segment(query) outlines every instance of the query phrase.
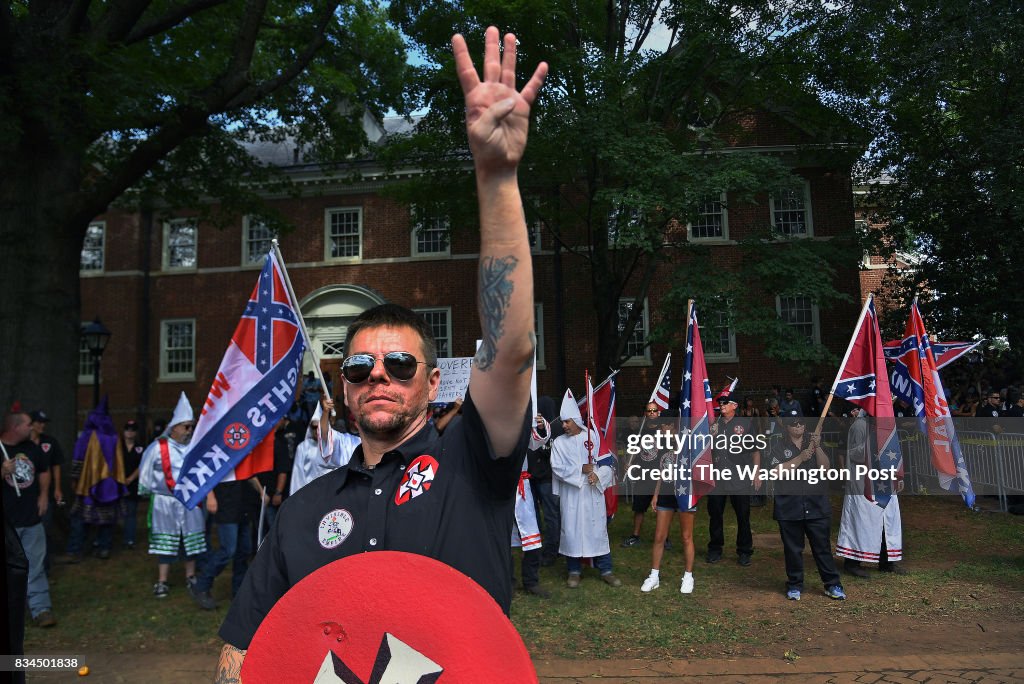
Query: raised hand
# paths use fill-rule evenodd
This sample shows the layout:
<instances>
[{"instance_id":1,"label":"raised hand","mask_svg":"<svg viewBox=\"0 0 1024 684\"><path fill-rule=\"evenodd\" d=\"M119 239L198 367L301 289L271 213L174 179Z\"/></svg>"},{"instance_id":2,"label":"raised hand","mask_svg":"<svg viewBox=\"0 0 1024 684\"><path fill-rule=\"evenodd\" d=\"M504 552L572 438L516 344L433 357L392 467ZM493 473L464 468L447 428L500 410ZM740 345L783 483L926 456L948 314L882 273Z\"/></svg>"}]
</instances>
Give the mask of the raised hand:
<instances>
[{"instance_id":1,"label":"raised hand","mask_svg":"<svg viewBox=\"0 0 1024 684\"><path fill-rule=\"evenodd\" d=\"M465 98L467 133L477 171L514 171L522 157L527 139L530 109L542 85L548 69L547 63L541 62L520 92L515 89L516 39L512 33L504 36L504 50L499 52L499 30L493 26L486 29L483 79L479 78L463 37L457 33L451 40L458 78Z\"/></svg>"}]
</instances>

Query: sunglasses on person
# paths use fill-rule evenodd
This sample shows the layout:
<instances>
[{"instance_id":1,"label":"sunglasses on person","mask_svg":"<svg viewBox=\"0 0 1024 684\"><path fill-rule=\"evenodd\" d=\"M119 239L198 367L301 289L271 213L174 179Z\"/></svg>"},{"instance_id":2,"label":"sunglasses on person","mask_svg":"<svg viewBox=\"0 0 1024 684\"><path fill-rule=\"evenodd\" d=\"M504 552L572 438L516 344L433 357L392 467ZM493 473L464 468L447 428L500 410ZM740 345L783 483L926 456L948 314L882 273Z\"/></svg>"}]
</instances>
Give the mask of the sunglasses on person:
<instances>
[{"instance_id":1,"label":"sunglasses on person","mask_svg":"<svg viewBox=\"0 0 1024 684\"><path fill-rule=\"evenodd\" d=\"M385 370L391 378L400 381L409 381L415 376L419 364L431 365L424 361L418 361L414 355L408 352L400 351L392 351L380 356L366 353L352 355L344 359L341 366L341 372L346 381L353 384L359 384L365 382L371 374L379 357L381 359Z\"/></svg>"},{"instance_id":2,"label":"sunglasses on person","mask_svg":"<svg viewBox=\"0 0 1024 684\"><path fill-rule=\"evenodd\" d=\"M644 413L651 414L656 414L660 413L660 409L656 408L646 408Z\"/></svg>"}]
</instances>

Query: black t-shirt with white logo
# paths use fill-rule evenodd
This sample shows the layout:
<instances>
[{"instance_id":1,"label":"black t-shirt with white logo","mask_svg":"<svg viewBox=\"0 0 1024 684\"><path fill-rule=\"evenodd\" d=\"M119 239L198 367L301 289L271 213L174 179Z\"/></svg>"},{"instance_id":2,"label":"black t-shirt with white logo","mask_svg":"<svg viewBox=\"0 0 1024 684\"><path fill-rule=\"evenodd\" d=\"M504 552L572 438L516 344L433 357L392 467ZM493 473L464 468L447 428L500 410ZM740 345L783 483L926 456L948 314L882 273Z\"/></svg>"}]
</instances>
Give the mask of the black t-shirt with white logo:
<instances>
[{"instance_id":1,"label":"black t-shirt with white logo","mask_svg":"<svg viewBox=\"0 0 1024 684\"><path fill-rule=\"evenodd\" d=\"M8 457L15 460L16 468L14 475L3 478L3 497L4 515L15 528L30 527L41 521L38 510L38 500L40 489L38 478L40 474L48 471L50 460L32 440L26 440L16 445L3 444ZM20 496L15 492L14 483L20 492Z\"/></svg>"}]
</instances>

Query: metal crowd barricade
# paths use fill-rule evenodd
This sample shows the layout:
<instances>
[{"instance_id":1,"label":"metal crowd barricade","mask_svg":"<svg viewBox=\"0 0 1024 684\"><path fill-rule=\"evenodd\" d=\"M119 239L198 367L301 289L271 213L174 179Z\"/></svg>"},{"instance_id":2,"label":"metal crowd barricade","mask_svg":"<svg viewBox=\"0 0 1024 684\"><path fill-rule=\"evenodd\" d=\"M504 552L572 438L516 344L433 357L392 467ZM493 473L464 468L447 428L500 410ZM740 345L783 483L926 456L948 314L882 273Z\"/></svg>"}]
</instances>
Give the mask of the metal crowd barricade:
<instances>
[{"instance_id":1,"label":"metal crowd barricade","mask_svg":"<svg viewBox=\"0 0 1024 684\"><path fill-rule=\"evenodd\" d=\"M979 495L990 495L995 494L998 498L1001 512L1008 510L1004 485L1005 479L1003 460L1000 451L1000 445L994 433L977 431L959 431L958 435L960 444L975 493Z\"/></svg>"},{"instance_id":2,"label":"metal crowd barricade","mask_svg":"<svg viewBox=\"0 0 1024 684\"><path fill-rule=\"evenodd\" d=\"M1003 469L1003 495L1017 495L1024 494L1024 433L1001 433L996 439Z\"/></svg>"},{"instance_id":3,"label":"metal crowd barricade","mask_svg":"<svg viewBox=\"0 0 1024 684\"><path fill-rule=\"evenodd\" d=\"M902 452L906 482L909 492L918 493L927 491L933 479L937 485L937 474L931 463L926 441L923 435L917 431L898 430L897 433Z\"/></svg>"},{"instance_id":4,"label":"metal crowd barricade","mask_svg":"<svg viewBox=\"0 0 1024 684\"><path fill-rule=\"evenodd\" d=\"M959 430L957 435L975 495L992 495L997 496L1001 512L1007 510L1006 494L1011 481L1024 490L1024 435L1014 435L1009 439L998 439L993 432ZM932 463L928 439L918 431L898 430L898 436L900 441L908 487L912 493L926 493L934 489L940 489L938 473ZM1007 445L1017 450L1016 456L1007 457ZM1016 470L1011 469L1008 461L1012 461Z\"/></svg>"}]
</instances>

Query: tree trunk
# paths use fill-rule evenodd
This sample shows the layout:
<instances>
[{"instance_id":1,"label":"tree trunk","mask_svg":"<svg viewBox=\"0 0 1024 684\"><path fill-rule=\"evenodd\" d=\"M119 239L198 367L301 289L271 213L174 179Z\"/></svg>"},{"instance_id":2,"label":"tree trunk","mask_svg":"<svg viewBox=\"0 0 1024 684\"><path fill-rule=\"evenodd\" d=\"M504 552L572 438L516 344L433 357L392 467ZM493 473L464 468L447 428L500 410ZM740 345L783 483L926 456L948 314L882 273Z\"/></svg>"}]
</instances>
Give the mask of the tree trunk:
<instances>
[{"instance_id":1,"label":"tree trunk","mask_svg":"<svg viewBox=\"0 0 1024 684\"><path fill-rule=\"evenodd\" d=\"M45 156L38 148L26 152L17 174L12 173L0 181L0 293L0 395L5 413L16 400L27 411L45 409L53 419L47 428L68 454L79 427L76 418L76 406L80 320L79 275L80 253L88 222L72 225L76 191L79 186L78 161L57 155Z\"/></svg>"}]
</instances>

